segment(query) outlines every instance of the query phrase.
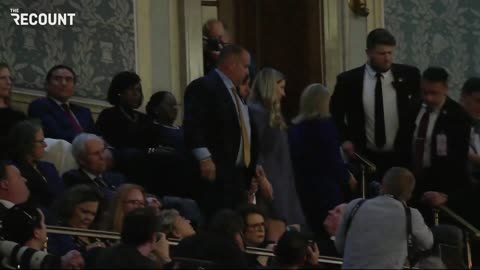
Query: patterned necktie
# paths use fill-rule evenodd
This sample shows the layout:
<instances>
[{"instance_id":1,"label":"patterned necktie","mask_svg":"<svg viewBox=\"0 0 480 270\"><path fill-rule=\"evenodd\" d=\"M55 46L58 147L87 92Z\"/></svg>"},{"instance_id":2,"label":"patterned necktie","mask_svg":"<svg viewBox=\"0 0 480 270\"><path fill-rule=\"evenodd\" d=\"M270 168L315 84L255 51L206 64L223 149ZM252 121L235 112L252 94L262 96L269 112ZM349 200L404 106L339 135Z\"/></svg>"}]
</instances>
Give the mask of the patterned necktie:
<instances>
[{"instance_id":1,"label":"patterned necktie","mask_svg":"<svg viewBox=\"0 0 480 270\"><path fill-rule=\"evenodd\" d=\"M386 134L385 128L384 109L383 101L382 86L382 79L383 75L380 73L376 73L377 80L375 90L375 144L379 149L383 148L386 142Z\"/></svg>"},{"instance_id":2,"label":"patterned necktie","mask_svg":"<svg viewBox=\"0 0 480 270\"><path fill-rule=\"evenodd\" d=\"M236 88L231 88L232 92L234 96L235 101L238 113L239 123L241 130L241 134L243 142L243 150L244 166L249 167L251 160L251 156L250 141L247 130L244 118L241 107L241 103L240 98L236 92Z\"/></svg>"},{"instance_id":3,"label":"patterned necktie","mask_svg":"<svg viewBox=\"0 0 480 270\"><path fill-rule=\"evenodd\" d=\"M83 131L83 129L75 118L72 111L71 110L69 104L65 103L62 103L61 106L62 107L74 130L77 134L82 133Z\"/></svg>"},{"instance_id":4,"label":"patterned necktie","mask_svg":"<svg viewBox=\"0 0 480 270\"><path fill-rule=\"evenodd\" d=\"M94 179L94 182L100 187L107 187L108 189L108 186L101 175L100 175L98 176Z\"/></svg>"}]
</instances>

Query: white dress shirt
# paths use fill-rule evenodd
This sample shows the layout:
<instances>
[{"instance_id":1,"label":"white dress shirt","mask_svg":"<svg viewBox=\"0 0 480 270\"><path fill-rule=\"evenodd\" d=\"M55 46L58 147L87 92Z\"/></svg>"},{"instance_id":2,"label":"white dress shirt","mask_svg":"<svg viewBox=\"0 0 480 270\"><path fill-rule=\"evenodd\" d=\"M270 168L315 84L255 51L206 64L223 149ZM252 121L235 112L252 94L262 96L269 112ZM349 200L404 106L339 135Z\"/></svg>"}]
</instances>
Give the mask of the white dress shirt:
<instances>
[{"instance_id":1,"label":"white dress shirt","mask_svg":"<svg viewBox=\"0 0 480 270\"><path fill-rule=\"evenodd\" d=\"M62 102L50 96L47 97L49 98L55 102L58 106L60 106L61 109L65 111L65 110L62 106L62 104L67 104L70 109L71 109L71 105L70 102L66 101L68 102ZM73 117L79 126L83 128L76 116L71 110L70 113Z\"/></svg>"},{"instance_id":2,"label":"white dress shirt","mask_svg":"<svg viewBox=\"0 0 480 270\"><path fill-rule=\"evenodd\" d=\"M0 203L4 206L5 206L5 208L9 209L13 208L15 204L9 201L0 199Z\"/></svg>"},{"instance_id":3,"label":"white dress shirt","mask_svg":"<svg viewBox=\"0 0 480 270\"><path fill-rule=\"evenodd\" d=\"M375 143L375 89L377 81L376 73L369 64L365 64L365 68L363 84L363 104L365 115L365 124L367 143L367 148L373 151L392 151L399 126L399 121L397 101L397 93L392 84L394 80L393 74L390 70L381 74L383 75L382 82L382 91L386 138L386 143L383 148L379 149Z\"/></svg>"},{"instance_id":4,"label":"white dress shirt","mask_svg":"<svg viewBox=\"0 0 480 270\"><path fill-rule=\"evenodd\" d=\"M251 143L251 131L250 120L249 116L248 105L243 103L240 98L239 105L241 111L240 113L236 105L237 103L235 95L239 95L233 92L231 88L236 88L232 81L227 77L224 73L217 69L215 70L222 80L228 91L232 99L235 109L237 113L237 117L241 113L245 122L245 127L250 141ZM193 153L198 160L203 160L207 158L211 157L211 154L207 148L197 148L193 149ZM243 138L240 135L240 146L238 152L236 161L236 165L240 167L244 166Z\"/></svg>"},{"instance_id":5,"label":"white dress shirt","mask_svg":"<svg viewBox=\"0 0 480 270\"><path fill-rule=\"evenodd\" d=\"M441 111L441 109L433 109L430 114L429 119L425 141L423 160L423 165L426 169L427 168L431 166L431 151L432 135L435 124ZM415 143L417 138L418 130L421 119L426 111L426 104L422 104L422 107L417 116L415 123L416 127L414 133L414 142L413 140L412 145L415 149Z\"/></svg>"}]
</instances>

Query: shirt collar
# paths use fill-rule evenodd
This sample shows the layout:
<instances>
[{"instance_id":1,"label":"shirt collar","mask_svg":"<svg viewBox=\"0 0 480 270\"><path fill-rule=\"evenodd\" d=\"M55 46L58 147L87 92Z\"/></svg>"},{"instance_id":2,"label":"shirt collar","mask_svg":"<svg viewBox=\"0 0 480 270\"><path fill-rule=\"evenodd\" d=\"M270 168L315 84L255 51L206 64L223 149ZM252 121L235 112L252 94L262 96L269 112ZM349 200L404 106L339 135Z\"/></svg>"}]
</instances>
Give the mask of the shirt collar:
<instances>
[{"instance_id":1,"label":"shirt collar","mask_svg":"<svg viewBox=\"0 0 480 270\"><path fill-rule=\"evenodd\" d=\"M440 112L443 108L445 104L446 100L445 100L442 105L438 108L431 108L431 112L435 112L436 113ZM422 108L426 110L427 110L427 104L423 102L422 103Z\"/></svg>"},{"instance_id":2,"label":"shirt collar","mask_svg":"<svg viewBox=\"0 0 480 270\"><path fill-rule=\"evenodd\" d=\"M222 80L225 86L230 90L235 87L234 83L231 80L231 79L226 76L223 72L218 69L215 69L215 70Z\"/></svg>"},{"instance_id":3,"label":"shirt collar","mask_svg":"<svg viewBox=\"0 0 480 270\"><path fill-rule=\"evenodd\" d=\"M62 104L66 104L69 105L71 104L67 101L68 102L62 102L57 99L54 98L50 96L47 97L54 101L57 105L62 106Z\"/></svg>"},{"instance_id":4,"label":"shirt collar","mask_svg":"<svg viewBox=\"0 0 480 270\"><path fill-rule=\"evenodd\" d=\"M82 168L81 170L92 180L93 180L99 176L93 174Z\"/></svg>"},{"instance_id":5,"label":"shirt collar","mask_svg":"<svg viewBox=\"0 0 480 270\"><path fill-rule=\"evenodd\" d=\"M365 66L365 69L367 73L370 77L375 78L377 73L371 66L368 62ZM381 73L384 79L385 78L391 75L391 69L387 70L389 71L383 72Z\"/></svg>"},{"instance_id":6,"label":"shirt collar","mask_svg":"<svg viewBox=\"0 0 480 270\"><path fill-rule=\"evenodd\" d=\"M0 199L0 203L6 207L8 209L10 209L14 207L14 203L12 203L12 202Z\"/></svg>"}]
</instances>

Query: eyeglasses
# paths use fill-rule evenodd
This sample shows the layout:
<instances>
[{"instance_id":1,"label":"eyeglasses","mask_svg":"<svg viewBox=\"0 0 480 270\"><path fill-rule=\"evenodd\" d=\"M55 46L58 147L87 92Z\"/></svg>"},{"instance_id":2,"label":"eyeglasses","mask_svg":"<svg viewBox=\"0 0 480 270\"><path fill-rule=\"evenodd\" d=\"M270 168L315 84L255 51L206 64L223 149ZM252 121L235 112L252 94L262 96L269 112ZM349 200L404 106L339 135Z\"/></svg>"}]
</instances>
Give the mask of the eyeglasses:
<instances>
[{"instance_id":1,"label":"eyeglasses","mask_svg":"<svg viewBox=\"0 0 480 270\"><path fill-rule=\"evenodd\" d=\"M124 201L124 203L134 205L134 206L145 207L145 202L140 200L128 200Z\"/></svg>"}]
</instances>

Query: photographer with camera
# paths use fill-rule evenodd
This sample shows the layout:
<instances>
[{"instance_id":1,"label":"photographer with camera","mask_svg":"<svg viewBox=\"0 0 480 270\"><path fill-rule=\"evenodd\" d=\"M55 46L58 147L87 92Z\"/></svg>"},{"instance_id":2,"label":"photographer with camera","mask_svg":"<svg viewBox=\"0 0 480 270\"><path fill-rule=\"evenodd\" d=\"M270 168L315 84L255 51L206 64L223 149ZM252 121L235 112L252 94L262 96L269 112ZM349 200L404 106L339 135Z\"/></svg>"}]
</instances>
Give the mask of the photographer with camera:
<instances>
[{"instance_id":1,"label":"photographer with camera","mask_svg":"<svg viewBox=\"0 0 480 270\"><path fill-rule=\"evenodd\" d=\"M412 259L417 252L430 249L433 244L433 236L420 213L417 209L408 207L405 203L411 198L415 185L415 178L411 172L405 168L393 167L386 172L382 184L382 195L368 200L357 199L350 202L347 206L335 239L335 245L339 253L344 255L343 269L401 269L407 261L413 266Z\"/></svg>"},{"instance_id":2,"label":"photographer with camera","mask_svg":"<svg viewBox=\"0 0 480 270\"><path fill-rule=\"evenodd\" d=\"M42 251L47 241L47 233L44 214L37 208L32 207L26 204L21 204L9 209L4 215L2 232L6 241L2 242L0 246L0 253L3 258L2 266L7 268L28 269L83 269L84 265L84 261L81 255L78 251L71 251L61 257L55 256ZM8 240L16 243L19 245L14 245Z\"/></svg>"},{"instance_id":3,"label":"photographer with camera","mask_svg":"<svg viewBox=\"0 0 480 270\"><path fill-rule=\"evenodd\" d=\"M305 266L317 267L320 254L317 244L312 241L309 241L305 235L299 232L293 231L288 231L283 234L275 248L274 252L276 256L274 263L274 268L283 269L299 269L307 267Z\"/></svg>"},{"instance_id":4,"label":"photographer with camera","mask_svg":"<svg viewBox=\"0 0 480 270\"><path fill-rule=\"evenodd\" d=\"M203 34L203 41L204 63L204 74L208 74L211 70L215 68L218 59L221 51L229 42L229 37L224 25L222 21L215 19L209 19L204 25L202 30Z\"/></svg>"}]
</instances>

